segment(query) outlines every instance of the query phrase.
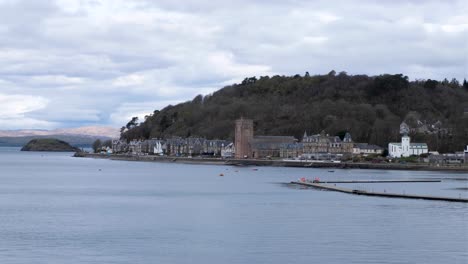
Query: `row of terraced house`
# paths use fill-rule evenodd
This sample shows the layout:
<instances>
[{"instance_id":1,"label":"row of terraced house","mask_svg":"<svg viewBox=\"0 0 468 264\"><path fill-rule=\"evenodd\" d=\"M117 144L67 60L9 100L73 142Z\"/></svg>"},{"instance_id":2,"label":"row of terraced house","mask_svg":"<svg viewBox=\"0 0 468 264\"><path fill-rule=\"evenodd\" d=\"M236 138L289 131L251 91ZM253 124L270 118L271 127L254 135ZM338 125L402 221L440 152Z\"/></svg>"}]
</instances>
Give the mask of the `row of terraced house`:
<instances>
[{"instance_id":1,"label":"row of terraced house","mask_svg":"<svg viewBox=\"0 0 468 264\"><path fill-rule=\"evenodd\" d=\"M179 156L208 156L228 158L234 157L239 158L280 158L289 159L293 158L310 159L338 159L343 156L360 155L381 154L384 149L378 146L365 143L357 143L353 142L351 135L347 132L343 139L337 136L330 136L323 131L319 134L309 136L305 132L301 141L291 136L253 136L253 121L248 119L238 119L235 125L235 143L225 140L210 140L198 137L191 137L187 138L175 137L164 139L134 140L127 142L123 140L114 140L112 146L112 151L116 154L123 153L135 155L156 155Z\"/></svg>"},{"instance_id":2,"label":"row of terraced house","mask_svg":"<svg viewBox=\"0 0 468 264\"><path fill-rule=\"evenodd\" d=\"M112 145L113 153L118 154L147 155L187 156L198 156L202 155L206 156L223 157L233 157L234 149L233 143L225 140L209 140L204 138L194 137L187 138L175 137L166 139L133 140L129 142L122 140L113 140Z\"/></svg>"}]
</instances>

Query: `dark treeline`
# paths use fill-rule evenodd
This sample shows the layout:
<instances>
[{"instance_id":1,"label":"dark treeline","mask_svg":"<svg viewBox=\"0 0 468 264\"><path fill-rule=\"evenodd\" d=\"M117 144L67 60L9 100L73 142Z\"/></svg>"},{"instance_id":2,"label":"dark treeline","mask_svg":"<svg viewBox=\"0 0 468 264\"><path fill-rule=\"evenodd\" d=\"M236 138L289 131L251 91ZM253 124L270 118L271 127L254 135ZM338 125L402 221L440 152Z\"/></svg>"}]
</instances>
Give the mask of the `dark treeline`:
<instances>
[{"instance_id":1,"label":"dark treeline","mask_svg":"<svg viewBox=\"0 0 468 264\"><path fill-rule=\"evenodd\" d=\"M367 142L385 147L392 141L399 141L399 124L406 119L411 126L423 123L430 127L437 123L441 129L428 133L413 131L411 140L427 142L431 150L438 150L444 152L462 150L464 145L468 144L468 97L468 84L465 80L461 85L455 78L451 81L420 80L411 82L403 74L374 76L358 75L350 76L344 72L337 74L333 71L326 75L311 76L307 73L303 76L297 75L289 77L282 76L247 78L241 83L228 86L210 95L204 96L196 96L193 100L173 106L169 106L148 116L140 124L135 117L121 130L123 139L129 140L134 139L163 138L171 136L200 136L212 139L234 139L234 120L242 116L254 119L256 135L293 135L300 140L305 130L309 133L318 133L323 130L332 135L338 135L347 130L351 133L355 142Z\"/></svg>"}]
</instances>

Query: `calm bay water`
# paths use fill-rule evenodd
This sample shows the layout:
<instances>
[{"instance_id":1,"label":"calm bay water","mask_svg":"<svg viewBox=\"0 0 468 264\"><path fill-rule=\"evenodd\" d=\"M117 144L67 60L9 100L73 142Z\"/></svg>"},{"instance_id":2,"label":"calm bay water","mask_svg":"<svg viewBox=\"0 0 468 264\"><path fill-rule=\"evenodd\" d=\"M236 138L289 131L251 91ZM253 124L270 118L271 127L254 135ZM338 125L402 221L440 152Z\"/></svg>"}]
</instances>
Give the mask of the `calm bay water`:
<instances>
[{"instance_id":1,"label":"calm bay water","mask_svg":"<svg viewBox=\"0 0 468 264\"><path fill-rule=\"evenodd\" d=\"M220 166L133 162L72 158L70 153L26 153L10 148L0 148L0 263L468 263L468 205L461 203L364 197L290 186L286 183L301 177L328 179L384 179L447 178L441 183L371 184L346 185L368 190L468 197L468 177L466 173L354 170L337 170L333 173L321 169L259 167L257 171L250 167L240 168Z\"/></svg>"}]
</instances>

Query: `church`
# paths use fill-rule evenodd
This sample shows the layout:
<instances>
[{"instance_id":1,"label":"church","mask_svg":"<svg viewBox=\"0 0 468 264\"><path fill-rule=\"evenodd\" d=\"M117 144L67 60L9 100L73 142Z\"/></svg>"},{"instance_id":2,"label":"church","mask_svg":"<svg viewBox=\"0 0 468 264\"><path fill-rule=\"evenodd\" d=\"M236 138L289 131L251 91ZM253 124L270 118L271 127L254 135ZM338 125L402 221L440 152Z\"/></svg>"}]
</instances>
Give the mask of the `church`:
<instances>
[{"instance_id":1,"label":"church","mask_svg":"<svg viewBox=\"0 0 468 264\"><path fill-rule=\"evenodd\" d=\"M408 157L414 155L418 156L425 153L429 153L428 147L426 143L411 143L408 134L410 130L408 125L404 121L400 126L400 134L402 134L401 143L389 143L388 148L389 156L393 158Z\"/></svg>"}]
</instances>

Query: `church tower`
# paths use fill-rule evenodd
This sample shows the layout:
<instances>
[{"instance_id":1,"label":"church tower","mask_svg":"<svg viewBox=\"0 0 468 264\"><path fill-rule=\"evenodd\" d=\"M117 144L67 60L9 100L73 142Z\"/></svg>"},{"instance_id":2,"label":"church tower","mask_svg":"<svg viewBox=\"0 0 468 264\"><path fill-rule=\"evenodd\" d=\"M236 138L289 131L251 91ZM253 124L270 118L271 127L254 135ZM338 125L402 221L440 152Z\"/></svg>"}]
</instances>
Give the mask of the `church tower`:
<instances>
[{"instance_id":1,"label":"church tower","mask_svg":"<svg viewBox=\"0 0 468 264\"><path fill-rule=\"evenodd\" d=\"M400 134L402 134L401 143L401 156L404 157L409 157L410 155L410 138L408 135L410 131L410 129L408 125L403 121L400 125Z\"/></svg>"},{"instance_id":2,"label":"church tower","mask_svg":"<svg viewBox=\"0 0 468 264\"><path fill-rule=\"evenodd\" d=\"M239 159L246 158L252 158L252 150L251 145L253 138L253 120L241 118L235 121L235 157Z\"/></svg>"},{"instance_id":3,"label":"church tower","mask_svg":"<svg viewBox=\"0 0 468 264\"><path fill-rule=\"evenodd\" d=\"M401 155L404 157L409 157L410 155L410 137L407 135L403 135L401 140L401 151L402 149Z\"/></svg>"},{"instance_id":4,"label":"church tower","mask_svg":"<svg viewBox=\"0 0 468 264\"><path fill-rule=\"evenodd\" d=\"M464 162L467 163L468 163L468 144L466 147L466 150L464 150L464 160L465 158Z\"/></svg>"}]
</instances>

